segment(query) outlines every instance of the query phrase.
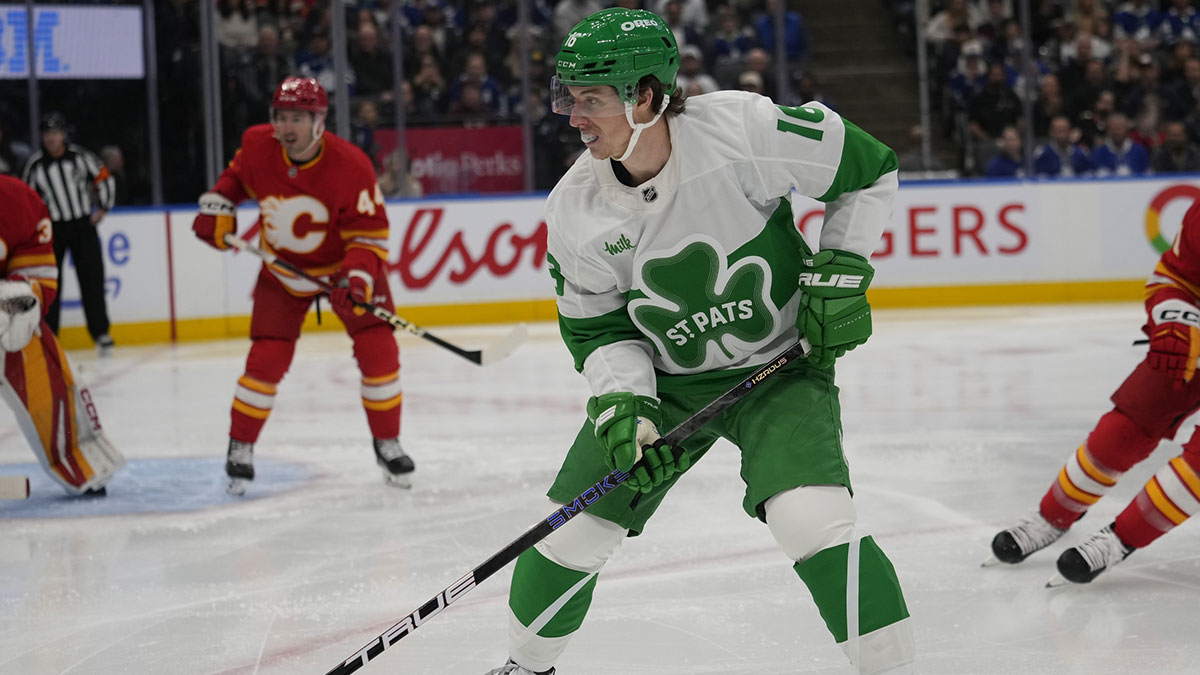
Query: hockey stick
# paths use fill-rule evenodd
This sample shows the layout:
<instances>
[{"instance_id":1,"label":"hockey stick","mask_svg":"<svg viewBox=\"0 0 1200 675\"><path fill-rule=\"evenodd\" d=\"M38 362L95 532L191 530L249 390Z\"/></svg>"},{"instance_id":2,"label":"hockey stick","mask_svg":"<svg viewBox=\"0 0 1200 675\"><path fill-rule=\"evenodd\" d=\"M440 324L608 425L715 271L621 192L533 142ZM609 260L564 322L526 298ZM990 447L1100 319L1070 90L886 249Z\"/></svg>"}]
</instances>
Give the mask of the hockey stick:
<instances>
[{"instance_id":1,"label":"hockey stick","mask_svg":"<svg viewBox=\"0 0 1200 675\"><path fill-rule=\"evenodd\" d=\"M422 625L524 552L581 513L603 496L627 480L630 473L615 470L583 492L571 502L561 507L470 572L453 583L330 671L325 675L346 675L354 673ZM726 410L792 360L806 356L811 348L805 337L716 399L669 431L663 438L675 450L677 458L682 452L681 443L719 414Z\"/></svg>"},{"instance_id":2,"label":"hockey stick","mask_svg":"<svg viewBox=\"0 0 1200 675\"><path fill-rule=\"evenodd\" d=\"M386 323L434 343L478 365L489 365L506 357L522 343L527 334L527 328L522 324L518 325L504 338L480 350L467 350L446 341L405 320L387 309L368 303L354 301L354 305L367 311ZM265 250L251 245L244 240L231 234L225 234L224 241L238 250L250 253L260 258L268 265L275 267L315 285L324 293L331 294L334 287L310 275L288 262Z\"/></svg>"},{"instance_id":3,"label":"hockey stick","mask_svg":"<svg viewBox=\"0 0 1200 675\"><path fill-rule=\"evenodd\" d=\"M0 477L0 499L11 500L25 499L29 497L30 493L29 479L25 476L11 475L4 475Z\"/></svg>"}]
</instances>

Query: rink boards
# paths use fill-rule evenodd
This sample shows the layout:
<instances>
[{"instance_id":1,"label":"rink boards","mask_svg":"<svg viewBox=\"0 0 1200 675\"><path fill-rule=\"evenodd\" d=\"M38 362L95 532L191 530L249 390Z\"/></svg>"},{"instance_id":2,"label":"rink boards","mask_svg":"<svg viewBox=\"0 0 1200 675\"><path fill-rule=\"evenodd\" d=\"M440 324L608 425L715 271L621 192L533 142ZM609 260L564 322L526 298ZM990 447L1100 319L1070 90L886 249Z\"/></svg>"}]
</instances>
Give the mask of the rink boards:
<instances>
[{"instance_id":1,"label":"rink boards","mask_svg":"<svg viewBox=\"0 0 1200 675\"><path fill-rule=\"evenodd\" d=\"M1135 300L1161 251L1169 246L1187 208L1200 194L1200 180L1190 175L1158 178L1035 182L947 182L902 184L890 221L872 260L878 270L869 296L877 307L932 306L1076 301ZM544 195L504 197L440 197L388 202L390 279L399 314L420 326L553 319L553 289L545 263ZM190 227L196 211L190 206L161 209L118 209L99 225L106 266L106 292L115 340L120 344L232 337L248 332L252 288L260 266L256 258L215 251L194 239ZM63 341L69 349L88 346L73 269L64 271ZM815 246L824 207L813 200L794 199L798 227ZM251 230L258 215L256 206L239 209L239 233ZM329 330L340 326L331 311L323 311L321 324Z\"/></svg>"}]
</instances>

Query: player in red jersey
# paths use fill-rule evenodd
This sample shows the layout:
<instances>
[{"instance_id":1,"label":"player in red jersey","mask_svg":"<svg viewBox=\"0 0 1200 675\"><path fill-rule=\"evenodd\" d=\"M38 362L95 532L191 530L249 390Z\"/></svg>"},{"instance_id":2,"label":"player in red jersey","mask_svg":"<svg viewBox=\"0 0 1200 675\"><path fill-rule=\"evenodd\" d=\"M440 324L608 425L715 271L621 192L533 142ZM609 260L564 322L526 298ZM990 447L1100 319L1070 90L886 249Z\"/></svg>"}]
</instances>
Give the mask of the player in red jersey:
<instances>
[{"instance_id":1,"label":"player in red jersey","mask_svg":"<svg viewBox=\"0 0 1200 675\"><path fill-rule=\"evenodd\" d=\"M336 287L329 300L353 341L353 351L362 375L362 401L373 438L376 457L388 484L407 486L415 465L399 445L401 394L398 348L390 325L354 306L354 301L392 306L385 265L389 223L371 162L361 150L325 130L328 96L315 79L290 77L282 82L272 100L272 123L250 127L243 135L242 146L210 191L201 196L193 230L200 239L221 250L228 248L223 236L235 233L235 205L248 198L256 200L260 208L261 246L310 275L327 280ZM253 476L252 448L272 408L277 388L291 362L304 318L319 290L314 284L264 264L256 283L250 333L252 343L243 376L238 380L233 406L226 468L230 494L242 495Z\"/></svg>"},{"instance_id":2,"label":"player in red jersey","mask_svg":"<svg viewBox=\"0 0 1200 675\"><path fill-rule=\"evenodd\" d=\"M1144 290L1148 319L1143 329L1149 337L1149 353L1111 397L1115 408L1103 416L1082 445L1073 452L1042 499L1038 511L995 536L991 546L997 560L1014 564L1059 539L1086 511L1114 486L1122 474L1151 454L1162 439L1173 439L1182 421L1200 408L1200 378L1195 377L1200 345L1200 200L1187 211L1172 247L1162 255ZM1111 524L1078 546L1065 550L1056 563L1063 580L1085 584L1135 551L1146 546L1200 510L1200 426L1196 428L1180 455L1165 463Z\"/></svg>"},{"instance_id":3,"label":"player in red jersey","mask_svg":"<svg viewBox=\"0 0 1200 675\"><path fill-rule=\"evenodd\" d=\"M125 462L123 455L104 437L95 406L87 389L76 384L63 349L44 320L44 314L57 293L57 277L50 216L39 195L17 178L0 175L0 284L0 347L3 351L4 366L0 378L0 395L7 401L45 471L71 495L105 495L107 481Z\"/></svg>"}]
</instances>

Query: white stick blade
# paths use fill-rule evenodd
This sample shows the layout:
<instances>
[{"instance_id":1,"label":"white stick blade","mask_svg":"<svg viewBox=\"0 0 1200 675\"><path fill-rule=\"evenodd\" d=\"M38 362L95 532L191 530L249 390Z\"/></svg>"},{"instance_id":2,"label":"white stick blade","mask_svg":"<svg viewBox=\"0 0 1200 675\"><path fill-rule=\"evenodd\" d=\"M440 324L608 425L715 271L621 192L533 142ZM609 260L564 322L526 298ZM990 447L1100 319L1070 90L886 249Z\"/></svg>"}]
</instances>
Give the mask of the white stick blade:
<instances>
[{"instance_id":1,"label":"white stick blade","mask_svg":"<svg viewBox=\"0 0 1200 675\"><path fill-rule=\"evenodd\" d=\"M6 475L8 476L0 476L0 499L25 499L29 497L30 493L30 487L28 477L22 476Z\"/></svg>"},{"instance_id":2,"label":"white stick blade","mask_svg":"<svg viewBox=\"0 0 1200 675\"><path fill-rule=\"evenodd\" d=\"M528 332L525 324L518 324L508 335L499 341L480 350L480 365L489 365L503 359L513 352L526 338Z\"/></svg>"}]
</instances>

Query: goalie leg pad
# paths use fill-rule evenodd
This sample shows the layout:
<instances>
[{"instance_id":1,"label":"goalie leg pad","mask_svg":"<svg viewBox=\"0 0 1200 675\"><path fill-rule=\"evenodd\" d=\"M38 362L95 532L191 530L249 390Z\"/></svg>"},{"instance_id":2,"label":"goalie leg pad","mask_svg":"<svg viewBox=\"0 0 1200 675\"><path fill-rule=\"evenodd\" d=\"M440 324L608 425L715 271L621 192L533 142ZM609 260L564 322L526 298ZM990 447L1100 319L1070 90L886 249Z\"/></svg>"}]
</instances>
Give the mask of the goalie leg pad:
<instances>
[{"instance_id":1,"label":"goalie leg pad","mask_svg":"<svg viewBox=\"0 0 1200 675\"><path fill-rule=\"evenodd\" d=\"M46 472L71 495L105 486L113 474L125 464L125 458L104 435L96 407L87 388L76 385L66 356L52 332L43 325L43 331L21 351L6 354L3 376L0 380L0 393L13 410L21 428Z\"/></svg>"},{"instance_id":2,"label":"goalie leg pad","mask_svg":"<svg viewBox=\"0 0 1200 675\"><path fill-rule=\"evenodd\" d=\"M509 640L510 656L525 668L540 672L553 667L584 620L590 605L598 573L627 535L627 529L585 513L575 517L571 526L560 529L519 557L514 570L510 594Z\"/></svg>"},{"instance_id":3,"label":"goalie leg pad","mask_svg":"<svg viewBox=\"0 0 1200 675\"><path fill-rule=\"evenodd\" d=\"M792 561L803 561L817 552L850 541L856 520L856 509L848 491L844 486L815 485L799 487L776 494L765 502L766 521L772 534L783 550Z\"/></svg>"}]
</instances>

